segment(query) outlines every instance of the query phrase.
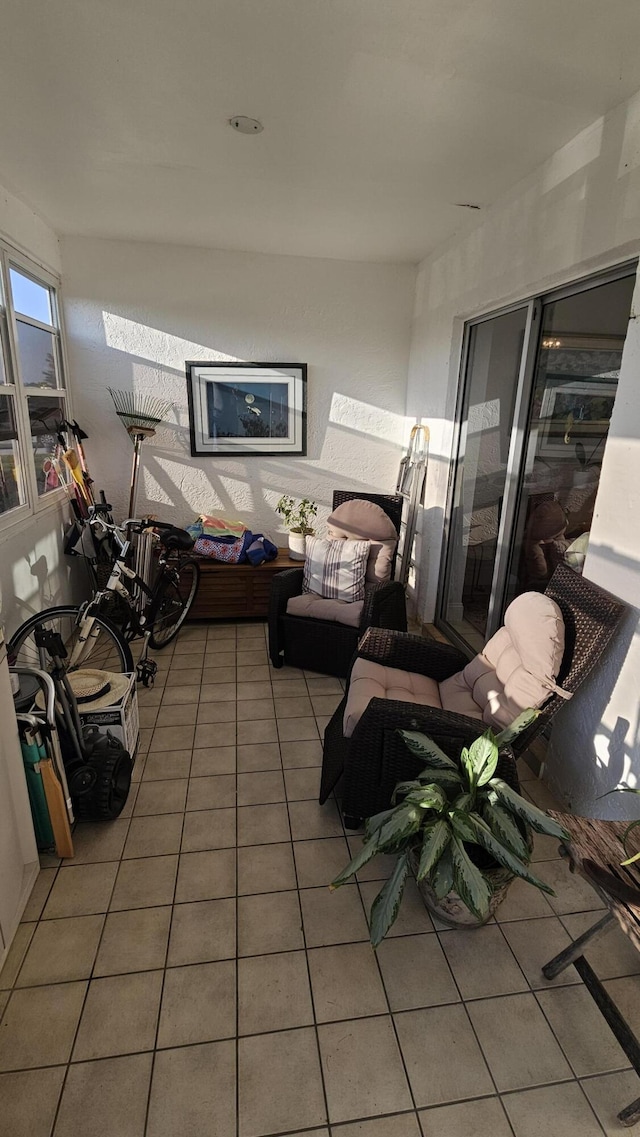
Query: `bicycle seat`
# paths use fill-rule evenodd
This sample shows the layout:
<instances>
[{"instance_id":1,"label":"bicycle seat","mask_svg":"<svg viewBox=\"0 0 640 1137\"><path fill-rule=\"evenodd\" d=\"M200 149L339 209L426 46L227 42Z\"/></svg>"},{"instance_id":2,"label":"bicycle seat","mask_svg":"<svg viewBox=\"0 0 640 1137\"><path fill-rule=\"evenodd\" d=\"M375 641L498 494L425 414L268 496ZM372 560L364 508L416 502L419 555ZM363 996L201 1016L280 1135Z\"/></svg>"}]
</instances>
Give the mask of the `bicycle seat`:
<instances>
[{"instance_id":1,"label":"bicycle seat","mask_svg":"<svg viewBox=\"0 0 640 1137\"><path fill-rule=\"evenodd\" d=\"M161 533L159 539L161 544L168 550L177 550L186 551L192 549L194 544L194 538L186 531L177 527L173 527Z\"/></svg>"}]
</instances>

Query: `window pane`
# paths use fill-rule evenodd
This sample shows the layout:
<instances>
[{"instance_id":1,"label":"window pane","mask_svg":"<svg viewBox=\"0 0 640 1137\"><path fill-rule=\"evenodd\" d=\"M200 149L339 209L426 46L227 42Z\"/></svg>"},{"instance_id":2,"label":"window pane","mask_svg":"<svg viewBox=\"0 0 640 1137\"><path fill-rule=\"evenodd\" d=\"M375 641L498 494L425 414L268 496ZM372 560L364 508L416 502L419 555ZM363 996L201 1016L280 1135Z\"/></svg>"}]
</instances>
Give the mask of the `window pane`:
<instances>
[{"instance_id":1,"label":"window pane","mask_svg":"<svg viewBox=\"0 0 640 1137\"><path fill-rule=\"evenodd\" d=\"M62 457L62 448L58 445L57 432L65 417L65 407L63 398L33 397L27 399L31 431L33 452L38 493L42 495L58 488L68 480Z\"/></svg>"},{"instance_id":2,"label":"window pane","mask_svg":"<svg viewBox=\"0 0 640 1137\"><path fill-rule=\"evenodd\" d=\"M456 509L453 516L448 553L448 572L443 615L446 621L476 650L481 649L485 640L501 512L505 488L516 391L528 309L522 308L471 327L466 380L465 415L461 440L461 459L456 473L455 494Z\"/></svg>"},{"instance_id":3,"label":"window pane","mask_svg":"<svg viewBox=\"0 0 640 1137\"><path fill-rule=\"evenodd\" d=\"M14 311L44 323L53 324L50 289L38 283L12 267L10 271L10 277Z\"/></svg>"},{"instance_id":4,"label":"window pane","mask_svg":"<svg viewBox=\"0 0 640 1137\"><path fill-rule=\"evenodd\" d=\"M573 568L581 568L586 553L630 313L635 274L544 305L526 450L525 474L512 549L512 560L507 589L507 603L523 591L544 590L556 566L566 560Z\"/></svg>"},{"instance_id":5,"label":"window pane","mask_svg":"<svg viewBox=\"0 0 640 1137\"><path fill-rule=\"evenodd\" d=\"M17 320L18 342L22 379L24 386L46 388L54 388L58 386L56 371L55 355L56 349L55 338L53 334Z\"/></svg>"},{"instance_id":6,"label":"window pane","mask_svg":"<svg viewBox=\"0 0 640 1137\"><path fill-rule=\"evenodd\" d=\"M23 503L24 499L21 482L17 440L18 436L14 413L14 406L13 397L8 395L0 395L0 513L4 513Z\"/></svg>"}]
</instances>

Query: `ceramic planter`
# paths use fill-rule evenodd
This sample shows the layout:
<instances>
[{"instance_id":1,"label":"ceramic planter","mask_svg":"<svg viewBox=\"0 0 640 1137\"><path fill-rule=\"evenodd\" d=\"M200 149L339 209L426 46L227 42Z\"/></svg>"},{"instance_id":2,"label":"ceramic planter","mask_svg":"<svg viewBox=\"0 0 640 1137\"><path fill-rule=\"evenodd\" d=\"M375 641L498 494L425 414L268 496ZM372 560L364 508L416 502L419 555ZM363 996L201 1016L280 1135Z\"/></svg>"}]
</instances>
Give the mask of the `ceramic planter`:
<instances>
[{"instance_id":1,"label":"ceramic planter","mask_svg":"<svg viewBox=\"0 0 640 1137\"><path fill-rule=\"evenodd\" d=\"M493 890L486 918L482 922L468 909L454 889L442 899L438 899L427 880L417 881L417 887L428 910L441 922L451 927L471 929L480 927L488 922L504 899L515 876L505 868L494 861L492 868L483 868L483 874L490 884ZM419 855L417 850L411 850L410 861L414 876L417 874Z\"/></svg>"},{"instance_id":2,"label":"ceramic planter","mask_svg":"<svg viewBox=\"0 0 640 1137\"><path fill-rule=\"evenodd\" d=\"M305 557L305 534L298 532L289 531L289 557L293 560L304 561Z\"/></svg>"}]
</instances>

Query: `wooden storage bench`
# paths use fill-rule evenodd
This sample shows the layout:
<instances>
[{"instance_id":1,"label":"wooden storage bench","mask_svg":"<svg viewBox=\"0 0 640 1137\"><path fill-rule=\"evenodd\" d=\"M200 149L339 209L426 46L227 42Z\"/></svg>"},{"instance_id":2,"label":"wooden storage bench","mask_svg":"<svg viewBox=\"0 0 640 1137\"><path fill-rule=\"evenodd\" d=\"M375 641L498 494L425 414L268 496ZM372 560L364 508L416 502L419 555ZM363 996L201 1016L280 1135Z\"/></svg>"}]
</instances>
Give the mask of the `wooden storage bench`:
<instances>
[{"instance_id":1,"label":"wooden storage bench","mask_svg":"<svg viewBox=\"0 0 640 1137\"><path fill-rule=\"evenodd\" d=\"M248 617L267 619L271 582L274 575L287 568L302 567L302 562L290 560L288 549L280 548L276 559L256 566L247 563L239 564L226 564L204 558L198 558L201 573L198 591L189 616L189 620L212 619L226 619Z\"/></svg>"}]
</instances>

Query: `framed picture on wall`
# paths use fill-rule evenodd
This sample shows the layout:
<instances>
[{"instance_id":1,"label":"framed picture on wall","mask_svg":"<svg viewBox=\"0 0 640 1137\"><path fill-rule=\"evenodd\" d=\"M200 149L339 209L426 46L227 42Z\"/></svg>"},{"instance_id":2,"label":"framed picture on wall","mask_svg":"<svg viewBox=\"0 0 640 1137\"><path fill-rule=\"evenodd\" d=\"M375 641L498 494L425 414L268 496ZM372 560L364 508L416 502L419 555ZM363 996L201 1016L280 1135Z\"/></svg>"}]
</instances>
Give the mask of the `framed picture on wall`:
<instances>
[{"instance_id":1,"label":"framed picture on wall","mask_svg":"<svg viewBox=\"0 0 640 1137\"><path fill-rule=\"evenodd\" d=\"M616 379L607 380L604 376L598 376L596 381L582 380L578 382L567 382L566 378L559 376L550 376L542 400L540 412L540 437L539 454L544 457L573 457L576 445L579 441L586 449L588 457L602 459L602 448L606 439L615 398L617 383Z\"/></svg>"},{"instance_id":2,"label":"framed picture on wall","mask_svg":"<svg viewBox=\"0 0 640 1137\"><path fill-rule=\"evenodd\" d=\"M225 454L274 456L283 455L306 456L306 396L307 366L299 363L252 363L186 362L191 451L192 456L213 456Z\"/></svg>"}]
</instances>

